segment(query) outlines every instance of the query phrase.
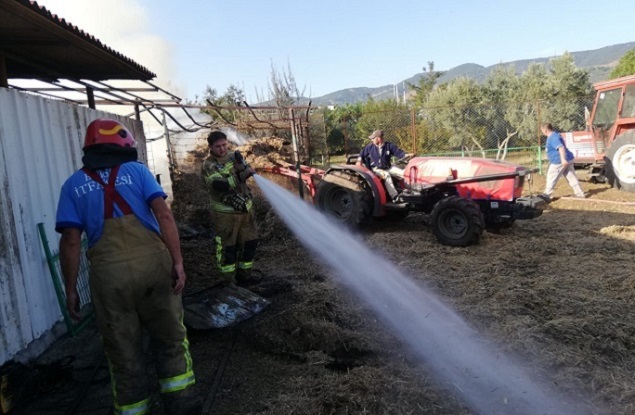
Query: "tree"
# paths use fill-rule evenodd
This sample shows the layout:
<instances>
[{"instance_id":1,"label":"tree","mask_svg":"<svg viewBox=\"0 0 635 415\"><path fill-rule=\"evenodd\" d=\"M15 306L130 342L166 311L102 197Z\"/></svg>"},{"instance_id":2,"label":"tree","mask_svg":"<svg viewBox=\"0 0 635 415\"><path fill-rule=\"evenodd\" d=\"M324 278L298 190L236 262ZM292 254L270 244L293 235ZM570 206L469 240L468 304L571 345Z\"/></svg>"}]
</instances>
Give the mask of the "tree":
<instances>
[{"instance_id":1,"label":"tree","mask_svg":"<svg viewBox=\"0 0 635 415\"><path fill-rule=\"evenodd\" d=\"M576 67L573 57L570 53L566 53L561 56L551 59L547 65L540 63L532 63L524 73L520 76L518 85L506 110L506 119L513 128L518 130L518 142L522 145L536 145L536 139L540 137L539 126L542 122L551 122L561 130L566 131L584 128L584 105L591 96L592 88L587 71Z\"/></svg>"},{"instance_id":2,"label":"tree","mask_svg":"<svg viewBox=\"0 0 635 415\"><path fill-rule=\"evenodd\" d=\"M487 133L486 113L483 104L483 90L474 79L461 77L436 89L430 94L428 102L425 107L435 130L440 130L442 137L448 136L446 151L451 149L471 150L478 147L484 157L484 144Z\"/></svg>"},{"instance_id":3,"label":"tree","mask_svg":"<svg viewBox=\"0 0 635 415\"><path fill-rule=\"evenodd\" d=\"M301 99L305 90L300 91L298 87L289 63L287 66L287 71L282 70L281 73L276 69L272 62L271 69L269 87L269 99L274 101L276 105L281 108L286 108L297 104Z\"/></svg>"},{"instance_id":4,"label":"tree","mask_svg":"<svg viewBox=\"0 0 635 415\"><path fill-rule=\"evenodd\" d=\"M547 82L549 74L544 64L540 63L530 63L527 69L518 79L518 87L512 92L510 104L507 109L506 118L513 127L518 130L518 138L519 144L525 146L536 145L536 138L540 135L539 126L541 100L547 96L548 90Z\"/></svg>"},{"instance_id":5,"label":"tree","mask_svg":"<svg viewBox=\"0 0 635 415\"><path fill-rule=\"evenodd\" d=\"M231 124L235 124L235 117L233 112L222 108L228 106L241 106L245 99L245 95L243 90L235 85L231 84L223 95L219 97L217 90L207 85L203 94L202 103L204 105L211 105L219 108L208 109L204 109L203 112L207 113L215 120L221 119L226 123Z\"/></svg>"},{"instance_id":6,"label":"tree","mask_svg":"<svg viewBox=\"0 0 635 415\"><path fill-rule=\"evenodd\" d=\"M349 141L354 136L357 123L362 114L362 103L356 103L343 106L339 106L324 112L327 145L331 154L342 154L350 152L351 148Z\"/></svg>"},{"instance_id":7,"label":"tree","mask_svg":"<svg viewBox=\"0 0 635 415\"><path fill-rule=\"evenodd\" d=\"M518 135L519 129L513 124L512 119L508 114L513 113L515 107L514 96L520 85L520 82L514 66L506 66L500 65L495 67L485 80L483 84L483 94L486 105L484 109L484 116L490 126L488 133L487 143L496 143L497 150L496 159L504 160L506 156L508 147L511 140Z\"/></svg>"},{"instance_id":8,"label":"tree","mask_svg":"<svg viewBox=\"0 0 635 415\"><path fill-rule=\"evenodd\" d=\"M374 130L380 129L384 131L386 139L403 148L411 149L412 145L409 139L410 135L410 110L405 104L400 103L393 99L377 101L370 99L362 105L362 112L355 127L355 140L360 148L369 142L367 138Z\"/></svg>"},{"instance_id":9,"label":"tree","mask_svg":"<svg viewBox=\"0 0 635 415\"><path fill-rule=\"evenodd\" d=\"M568 52L549 61L550 71L547 85L548 89L542 118L558 126L561 131L567 131L583 129L585 125L584 106L592 96L593 90L589 80L588 70L576 67L573 56Z\"/></svg>"},{"instance_id":10,"label":"tree","mask_svg":"<svg viewBox=\"0 0 635 415\"><path fill-rule=\"evenodd\" d=\"M611 73L609 78L612 79L624 76L633 75L635 74L635 49L632 49L624 54L620 59L617 65Z\"/></svg>"},{"instance_id":11,"label":"tree","mask_svg":"<svg viewBox=\"0 0 635 415\"><path fill-rule=\"evenodd\" d=\"M430 94L435 86L437 81L445 72L434 71L434 62L429 60L427 70L424 66L422 69L425 74L419 78L416 85L408 82L407 84L409 88L415 92L414 103L415 107L422 107L428 100Z\"/></svg>"}]
</instances>

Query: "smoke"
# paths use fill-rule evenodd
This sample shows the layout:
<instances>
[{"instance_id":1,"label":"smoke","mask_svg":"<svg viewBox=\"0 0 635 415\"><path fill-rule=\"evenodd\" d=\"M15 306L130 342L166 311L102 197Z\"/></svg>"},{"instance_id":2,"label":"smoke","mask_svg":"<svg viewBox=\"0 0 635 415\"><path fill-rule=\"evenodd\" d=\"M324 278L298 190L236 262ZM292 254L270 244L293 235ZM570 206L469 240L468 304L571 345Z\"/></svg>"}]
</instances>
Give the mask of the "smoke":
<instances>
[{"instance_id":1,"label":"smoke","mask_svg":"<svg viewBox=\"0 0 635 415\"><path fill-rule=\"evenodd\" d=\"M240 132L229 127L222 127L218 129L226 134L228 141L240 146L245 144L249 142L252 138Z\"/></svg>"},{"instance_id":2,"label":"smoke","mask_svg":"<svg viewBox=\"0 0 635 415\"><path fill-rule=\"evenodd\" d=\"M173 47L168 41L152 31L149 11L136 0L101 0L97 1L75 0L38 0L38 4L44 7L54 14L88 34L93 36L110 48L141 65L157 75L154 83L179 96L187 93L183 84L173 82L177 75L176 64L171 56L174 56Z\"/></svg>"}]
</instances>

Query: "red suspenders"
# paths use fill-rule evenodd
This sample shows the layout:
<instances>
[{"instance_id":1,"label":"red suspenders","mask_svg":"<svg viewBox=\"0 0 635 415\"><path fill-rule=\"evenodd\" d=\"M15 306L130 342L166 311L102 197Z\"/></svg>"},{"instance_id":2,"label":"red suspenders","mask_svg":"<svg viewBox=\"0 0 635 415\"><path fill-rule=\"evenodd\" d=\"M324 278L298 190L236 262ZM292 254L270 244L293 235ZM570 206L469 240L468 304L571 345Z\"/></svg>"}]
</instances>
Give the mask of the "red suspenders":
<instances>
[{"instance_id":1,"label":"red suspenders","mask_svg":"<svg viewBox=\"0 0 635 415\"><path fill-rule=\"evenodd\" d=\"M97 173L84 167L82 169L86 174L103 187L104 191L104 219L113 218L114 212L114 204L116 203L123 213L125 215L133 214L129 204L124 199L115 189L115 183L120 165L112 167L109 176L109 182L106 184Z\"/></svg>"}]
</instances>

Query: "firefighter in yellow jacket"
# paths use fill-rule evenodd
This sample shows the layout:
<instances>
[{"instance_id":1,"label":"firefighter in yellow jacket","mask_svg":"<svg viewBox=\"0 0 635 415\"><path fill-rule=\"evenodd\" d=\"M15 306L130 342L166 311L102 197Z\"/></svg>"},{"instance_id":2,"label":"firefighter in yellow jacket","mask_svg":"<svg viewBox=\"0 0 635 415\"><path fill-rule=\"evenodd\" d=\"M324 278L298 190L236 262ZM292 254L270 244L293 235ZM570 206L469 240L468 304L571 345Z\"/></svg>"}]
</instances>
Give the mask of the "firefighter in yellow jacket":
<instances>
[{"instance_id":1,"label":"firefighter in yellow jacket","mask_svg":"<svg viewBox=\"0 0 635 415\"><path fill-rule=\"evenodd\" d=\"M80 318L77 285L82 233L86 232L90 265L89 283L96 319L110 368L115 415L136 415L149 414L152 406L142 339L144 329L149 333L155 357L155 365L166 415L199 415L203 406L193 390L195 380L183 316L181 294L186 281L177 228L171 212L164 199L166 195L147 168L138 161L134 138L124 125L115 120L97 119L88 125L83 150L83 168L71 175L61 189L56 219L56 230L62 234L60 242L60 259L65 282L68 312L75 320Z\"/></svg>"},{"instance_id":2,"label":"firefighter in yellow jacket","mask_svg":"<svg viewBox=\"0 0 635 415\"><path fill-rule=\"evenodd\" d=\"M210 206L212 223L215 231L216 253L216 261L220 269L224 282L229 283L236 282L240 284L249 283L258 241L258 233L254 215L254 211L251 192L246 182L255 172L245 161L238 151L233 152L229 151L229 145L226 134L220 131L212 131L207 138L210 154L202 164L202 178L210 196Z\"/></svg>"}]
</instances>

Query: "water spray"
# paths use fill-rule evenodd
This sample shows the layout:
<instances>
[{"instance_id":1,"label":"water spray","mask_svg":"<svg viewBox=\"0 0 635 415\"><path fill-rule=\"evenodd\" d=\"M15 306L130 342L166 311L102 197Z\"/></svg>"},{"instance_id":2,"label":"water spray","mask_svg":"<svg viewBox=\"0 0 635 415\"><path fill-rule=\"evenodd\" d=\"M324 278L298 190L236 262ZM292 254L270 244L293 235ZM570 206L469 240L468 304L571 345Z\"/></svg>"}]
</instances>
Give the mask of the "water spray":
<instances>
[{"instance_id":1,"label":"water spray","mask_svg":"<svg viewBox=\"0 0 635 415\"><path fill-rule=\"evenodd\" d=\"M254 176L256 182L279 216L304 245L318 255L334 272L340 282L371 307L379 319L403 341L441 383L449 385L475 413L482 415L586 415L594 412L551 390L551 386L540 384L521 369L522 362L501 351L499 347L472 328L450 307L377 253L372 251L360 240L298 197L260 176Z\"/></svg>"}]
</instances>

